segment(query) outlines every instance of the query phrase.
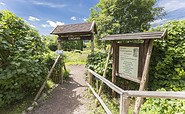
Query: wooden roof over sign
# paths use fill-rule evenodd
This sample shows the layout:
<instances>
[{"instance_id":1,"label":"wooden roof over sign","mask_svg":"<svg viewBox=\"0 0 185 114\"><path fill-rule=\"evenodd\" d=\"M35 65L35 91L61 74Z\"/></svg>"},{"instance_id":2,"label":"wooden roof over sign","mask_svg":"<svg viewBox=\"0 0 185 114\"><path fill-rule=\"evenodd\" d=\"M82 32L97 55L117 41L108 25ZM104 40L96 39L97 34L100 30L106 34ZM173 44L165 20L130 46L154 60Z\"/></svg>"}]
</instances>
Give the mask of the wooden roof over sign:
<instances>
[{"instance_id":1,"label":"wooden roof over sign","mask_svg":"<svg viewBox=\"0 0 185 114\"><path fill-rule=\"evenodd\" d=\"M134 33L120 34L113 35L109 35L101 39L104 40L127 40L142 39L140 40L149 39L163 39L167 37L167 30L162 31L164 32L148 32Z\"/></svg>"},{"instance_id":2,"label":"wooden roof over sign","mask_svg":"<svg viewBox=\"0 0 185 114\"><path fill-rule=\"evenodd\" d=\"M85 23L74 24L62 25L55 26L57 27L55 28L54 29L51 33L51 34L60 35L82 35L86 34L84 35L88 34L97 33L96 25L94 21L93 22Z\"/></svg>"}]
</instances>

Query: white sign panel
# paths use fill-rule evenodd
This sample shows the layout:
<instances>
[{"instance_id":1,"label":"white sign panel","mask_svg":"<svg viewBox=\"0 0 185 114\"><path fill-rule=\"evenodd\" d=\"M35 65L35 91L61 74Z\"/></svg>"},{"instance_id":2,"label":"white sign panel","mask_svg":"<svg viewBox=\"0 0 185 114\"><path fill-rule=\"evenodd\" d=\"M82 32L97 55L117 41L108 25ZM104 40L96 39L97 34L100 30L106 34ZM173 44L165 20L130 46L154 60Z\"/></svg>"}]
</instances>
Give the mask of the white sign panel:
<instances>
[{"instance_id":1,"label":"white sign panel","mask_svg":"<svg viewBox=\"0 0 185 114\"><path fill-rule=\"evenodd\" d=\"M63 50L56 50L56 54L62 55L63 54Z\"/></svg>"},{"instance_id":2,"label":"white sign panel","mask_svg":"<svg viewBox=\"0 0 185 114\"><path fill-rule=\"evenodd\" d=\"M125 76L128 76L133 78L137 78L138 77L138 73L139 57L139 47L132 47L124 46L120 46L119 49L119 73Z\"/></svg>"}]
</instances>

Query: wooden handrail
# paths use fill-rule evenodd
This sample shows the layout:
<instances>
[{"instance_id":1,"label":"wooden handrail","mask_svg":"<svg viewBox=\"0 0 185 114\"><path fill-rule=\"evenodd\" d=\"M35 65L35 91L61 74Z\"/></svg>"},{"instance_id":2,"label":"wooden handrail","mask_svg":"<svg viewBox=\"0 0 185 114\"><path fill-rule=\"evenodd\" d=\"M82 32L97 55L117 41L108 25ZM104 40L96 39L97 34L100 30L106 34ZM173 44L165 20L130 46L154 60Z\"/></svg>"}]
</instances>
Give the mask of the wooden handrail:
<instances>
[{"instance_id":1,"label":"wooden handrail","mask_svg":"<svg viewBox=\"0 0 185 114\"><path fill-rule=\"evenodd\" d=\"M47 76L46 79L41 87L38 92L34 99L34 101L36 101L44 88L47 82L47 81L51 75L53 70L56 65L56 64L58 61L60 57L60 54L55 61Z\"/></svg>"},{"instance_id":2,"label":"wooden handrail","mask_svg":"<svg viewBox=\"0 0 185 114\"><path fill-rule=\"evenodd\" d=\"M127 90L125 91L114 84L97 73L93 71L90 69L88 69L89 73L93 75L97 78L102 81L108 86L115 91L120 94L120 114L126 114L128 113L129 103L129 97L137 97L148 98L146 97L151 98L169 98L173 99L171 98L178 99L185 99L185 92L181 92L165 91L134 91L130 90L132 91ZM103 106L104 104L105 105L102 100L96 93L92 88L90 85L91 84L86 84L89 86L93 93L100 102L102 105L105 110L106 111L111 111L105 106Z\"/></svg>"},{"instance_id":3,"label":"wooden handrail","mask_svg":"<svg viewBox=\"0 0 185 114\"><path fill-rule=\"evenodd\" d=\"M152 98L165 98L180 99L185 99L185 92L180 92L166 91L123 91L129 94L127 95L129 96L138 97L149 98L147 97Z\"/></svg>"},{"instance_id":4,"label":"wooden handrail","mask_svg":"<svg viewBox=\"0 0 185 114\"><path fill-rule=\"evenodd\" d=\"M121 94L123 93L123 90L117 86L115 85L111 82L100 75L90 69L87 70L94 75L96 77L102 81L112 89L118 93Z\"/></svg>"}]
</instances>

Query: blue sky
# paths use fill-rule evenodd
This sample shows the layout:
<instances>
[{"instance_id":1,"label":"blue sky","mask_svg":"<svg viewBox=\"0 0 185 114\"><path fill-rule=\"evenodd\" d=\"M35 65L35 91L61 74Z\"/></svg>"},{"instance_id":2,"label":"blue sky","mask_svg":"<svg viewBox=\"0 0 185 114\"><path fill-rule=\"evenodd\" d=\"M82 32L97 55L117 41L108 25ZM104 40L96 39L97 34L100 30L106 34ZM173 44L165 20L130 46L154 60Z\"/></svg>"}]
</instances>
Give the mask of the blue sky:
<instances>
[{"instance_id":1,"label":"blue sky","mask_svg":"<svg viewBox=\"0 0 185 114\"><path fill-rule=\"evenodd\" d=\"M90 8L97 4L100 0L0 0L0 10L7 9L22 18L28 23L39 31L40 34L48 35L51 31L56 25L68 24L85 22L88 17L89 17L90 13ZM161 19L156 20L150 24L154 26L164 23L170 20L178 20L185 19L185 0L157 0L156 6L160 6L164 8L167 13L167 15Z\"/></svg>"}]
</instances>

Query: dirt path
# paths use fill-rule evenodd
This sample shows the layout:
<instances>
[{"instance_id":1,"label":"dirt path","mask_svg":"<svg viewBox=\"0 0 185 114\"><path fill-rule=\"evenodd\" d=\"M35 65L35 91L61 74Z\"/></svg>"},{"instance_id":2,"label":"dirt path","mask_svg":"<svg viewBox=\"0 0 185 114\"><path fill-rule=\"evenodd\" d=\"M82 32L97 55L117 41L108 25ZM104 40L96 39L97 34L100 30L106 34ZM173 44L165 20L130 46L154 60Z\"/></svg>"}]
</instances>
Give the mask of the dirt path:
<instances>
[{"instance_id":1,"label":"dirt path","mask_svg":"<svg viewBox=\"0 0 185 114\"><path fill-rule=\"evenodd\" d=\"M69 78L64 84L60 85L56 88L54 90L52 93L52 95L42 104L33 111L32 114L86 114L90 113L90 112L87 107L90 102L90 100L85 97L84 96L87 91L87 87L85 81L85 74L84 76L85 71L85 67L82 65L78 65L74 66L69 66L66 68L70 69L70 74L71 74Z\"/></svg>"}]
</instances>

